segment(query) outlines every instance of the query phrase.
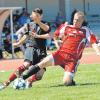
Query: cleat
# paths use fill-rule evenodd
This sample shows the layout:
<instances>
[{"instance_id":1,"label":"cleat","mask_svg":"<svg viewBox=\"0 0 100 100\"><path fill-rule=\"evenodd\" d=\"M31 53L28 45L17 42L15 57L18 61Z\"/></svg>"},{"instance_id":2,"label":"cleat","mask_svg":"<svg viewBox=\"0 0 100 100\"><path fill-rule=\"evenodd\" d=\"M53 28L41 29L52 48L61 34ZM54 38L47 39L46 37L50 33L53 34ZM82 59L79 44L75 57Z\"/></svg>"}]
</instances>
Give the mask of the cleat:
<instances>
[{"instance_id":1,"label":"cleat","mask_svg":"<svg viewBox=\"0 0 100 100\"><path fill-rule=\"evenodd\" d=\"M10 83L10 81L7 81L3 83L5 86L6 88Z\"/></svg>"},{"instance_id":2,"label":"cleat","mask_svg":"<svg viewBox=\"0 0 100 100\"><path fill-rule=\"evenodd\" d=\"M11 82L7 81L5 82L0 84L0 90L2 90L6 88L10 83Z\"/></svg>"},{"instance_id":3,"label":"cleat","mask_svg":"<svg viewBox=\"0 0 100 100\"><path fill-rule=\"evenodd\" d=\"M72 80L72 82L68 84L66 83L63 85L68 86L75 86L76 84L74 80Z\"/></svg>"},{"instance_id":4,"label":"cleat","mask_svg":"<svg viewBox=\"0 0 100 100\"><path fill-rule=\"evenodd\" d=\"M75 86L76 84L74 80L72 80L72 86Z\"/></svg>"}]
</instances>

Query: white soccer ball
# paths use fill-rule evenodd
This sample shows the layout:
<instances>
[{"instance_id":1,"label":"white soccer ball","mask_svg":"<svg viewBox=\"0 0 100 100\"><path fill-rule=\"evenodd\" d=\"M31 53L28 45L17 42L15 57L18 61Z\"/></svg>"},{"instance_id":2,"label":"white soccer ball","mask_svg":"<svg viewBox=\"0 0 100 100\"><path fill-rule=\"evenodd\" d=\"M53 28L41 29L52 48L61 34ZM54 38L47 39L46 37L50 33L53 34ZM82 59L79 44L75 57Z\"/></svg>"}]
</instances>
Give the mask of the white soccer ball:
<instances>
[{"instance_id":1,"label":"white soccer ball","mask_svg":"<svg viewBox=\"0 0 100 100\"><path fill-rule=\"evenodd\" d=\"M24 81L22 78L17 78L13 83L13 88L16 89L20 90L21 89L25 89L26 85L25 79Z\"/></svg>"}]
</instances>

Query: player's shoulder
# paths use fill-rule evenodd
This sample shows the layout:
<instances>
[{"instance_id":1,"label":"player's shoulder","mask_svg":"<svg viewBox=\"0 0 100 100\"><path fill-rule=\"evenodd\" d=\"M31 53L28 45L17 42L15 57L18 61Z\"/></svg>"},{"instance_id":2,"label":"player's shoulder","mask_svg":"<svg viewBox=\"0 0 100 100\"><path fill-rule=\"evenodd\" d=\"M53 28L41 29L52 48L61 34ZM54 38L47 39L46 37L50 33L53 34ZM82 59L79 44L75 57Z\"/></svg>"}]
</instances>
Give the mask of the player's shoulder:
<instances>
[{"instance_id":1,"label":"player's shoulder","mask_svg":"<svg viewBox=\"0 0 100 100\"><path fill-rule=\"evenodd\" d=\"M49 26L50 28L50 22L42 20L41 22Z\"/></svg>"}]
</instances>

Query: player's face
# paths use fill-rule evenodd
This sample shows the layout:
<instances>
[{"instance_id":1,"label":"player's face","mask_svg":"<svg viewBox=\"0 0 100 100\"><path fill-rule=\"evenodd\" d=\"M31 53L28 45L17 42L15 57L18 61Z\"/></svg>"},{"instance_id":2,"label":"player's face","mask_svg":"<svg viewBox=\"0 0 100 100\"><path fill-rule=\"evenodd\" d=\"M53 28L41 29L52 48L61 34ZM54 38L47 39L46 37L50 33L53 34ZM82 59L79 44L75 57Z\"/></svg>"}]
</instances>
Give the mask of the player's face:
<instances>
[{"instance_id":1,"label":"player's face","mask_svg":"<svg viewBox=\"0 0 100 100\"><path fill-rule=\"evenodd\" d=\"M79 16L81 15L75 14L74 17L73 21L73 25L77 28L80 28L81 27L84 20L83 17Z\"/></svg>"},{"instance_id":2,"label":"player's face","mask_svg":"<svg viewBox=\"0 0 100 100\"><path fill-rule=\"evenodd\" d=\"M29 17L33 20L34 20L38 18L39 19L41 19L42 18L40 14L35 12L32 12L31 16Z\"/></svg>"}]
</instances>

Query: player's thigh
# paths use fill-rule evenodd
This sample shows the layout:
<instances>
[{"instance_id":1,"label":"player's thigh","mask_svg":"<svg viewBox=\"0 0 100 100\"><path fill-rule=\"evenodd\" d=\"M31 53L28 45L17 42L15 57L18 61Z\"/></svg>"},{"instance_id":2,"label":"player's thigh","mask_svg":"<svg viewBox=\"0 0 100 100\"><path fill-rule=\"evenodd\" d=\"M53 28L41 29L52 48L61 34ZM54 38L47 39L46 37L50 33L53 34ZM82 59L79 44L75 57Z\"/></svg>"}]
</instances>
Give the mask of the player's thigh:
<instances>
[{"instance_id":1,"label":"player's thigh","mask_svg":"<svg viewBox=\"0 0 100 100\"><path fill-rule=\"evenodd\" d=\"M53 54L49 55L43 59L40 63L37 64L42 68L54 65L54 59L52 55Z\"/></svg>"},{"instance_id":2,"label":"player's thigh","mask_svg":"<svg viewBox=\"0 0 100 100\"><path fill-rule=\"evenodd\" d=\"M45 51L41 50L36 48L35 50L34 48L33 60L32 64L34 65L38 63L44 58L47 56L45 55L47 55Z\"/></svg>"}]
</instances>

